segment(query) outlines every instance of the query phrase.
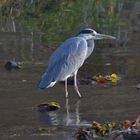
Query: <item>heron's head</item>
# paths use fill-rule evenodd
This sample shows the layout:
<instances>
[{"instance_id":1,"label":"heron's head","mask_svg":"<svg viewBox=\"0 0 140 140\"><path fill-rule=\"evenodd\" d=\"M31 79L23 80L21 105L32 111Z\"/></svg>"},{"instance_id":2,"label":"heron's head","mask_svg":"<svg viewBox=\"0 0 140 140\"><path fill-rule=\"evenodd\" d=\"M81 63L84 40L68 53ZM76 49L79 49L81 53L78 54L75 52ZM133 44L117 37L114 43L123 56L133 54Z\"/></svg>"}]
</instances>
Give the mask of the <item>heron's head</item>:
<instances>
[{"instance_id":1,"label":"heron's head","mask_svg":"<svg viewBox=\"0 0 140 140\"><path fill-rule=\"evenodd\" d=\"M81 30L79 34L79 35L83 35L88 37L87 38L96 40L105 39L117 39L115 37L108 35L98 33L94 30L90 28L86 28L82 30Z\"/></svg>"}]
</instances>

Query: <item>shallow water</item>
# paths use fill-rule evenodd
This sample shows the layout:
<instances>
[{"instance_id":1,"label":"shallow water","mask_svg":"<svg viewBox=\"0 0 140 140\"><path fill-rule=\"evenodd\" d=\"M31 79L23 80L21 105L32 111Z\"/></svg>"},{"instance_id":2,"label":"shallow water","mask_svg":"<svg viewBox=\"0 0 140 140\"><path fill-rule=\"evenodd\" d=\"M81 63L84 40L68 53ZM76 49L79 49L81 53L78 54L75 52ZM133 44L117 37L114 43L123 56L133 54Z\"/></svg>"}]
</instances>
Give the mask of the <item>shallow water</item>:
<instances>
[{"instance_id":1,"label":"shallow water","mask_svg":"<svg viewBox=\"0 0 140 140\"><path fill-rule=\"evenodd\" d=\"M79 100L77 95L74 90L73 86L69 84L69 99L65 100L64 84L58 83L55 86L44 91L37 90L37 84L41 74L46 66L48 58L53 51L51 48L40 48L38 44L32 45L32 41L26 37L17 33L0 33L0 58L1 56L0 65L0 109L1 113L0 118L0 131L1 139L21 139L38 139L42 140L47 139L54 140L58 139L65 140L72 140L74 133L79 126L88 126L93 120L101 122L114 120L121 121L127 119L134 119L140 112L139 105L140 107L140 91L136 89L136 85L140 82L140 67L139 62L140 58L139 53L140 49L139 44L130 45L123 47L119 46L109 47L101 47L95 48L95 51L80 70L77 77L80 79L90 76L94 76L98 74L110 74L114 72L120 75L121 81L116 85L107 84L79 85L79 88L84 98ZM47 113L42 113L38 112L37 107L38 104L51 101L55 101L59 103L61 107L61 109L55 112ZM14 58L21 64L22 68L19 70L13 70L10 72L3 67L7 60Z\"/></svg>"},{"instance_id":2,"label":"shallow water","mask_svg":"<svg viewBox=\"0 0 140 140\"><path fill-rule=\"evenodd\" d=\"M79 126L86 126L90 125L92 121L96 121L103 122L115 120L116 121L122 121L126 119L134 119L140 112L140 90L137 90L136 85L140 83L140 63L139 65L140 58L139 51L140 53L139 32L139 20L137 8L133 8L132 16L130 16L130 27L125 31L129 34L128 39L123 45L117 42L111 42L111 45L100 45L96 41L96 46L93 53L79 70L78 75L78 79L81 79L94 76L99 74L106 75L116 73L122 78L117 85L107 84L79 85L79 89L83 97L82 99L79 99L72 85L68 85L69 97L66 101L65 97L64 84L58 83L52 88L41 91L37 88L37 84L40 78L40 76L46 67L49 57L55 49L53 46L40 45L39 38L40 34L35 32L28 33L23 31L14 33L10 32L0 32L0 114L0 140L39 140L74 140L74 134ZM55 101L59 103L61 107L59 111L47 113L41 113L36 109L38 104L50 102ZM22 68L18 70L7 71L4 67L5 63L15 57L17 62L19 62ZM121 38L123 41L123 33L121 32ZM130 9L126 9L126 15L129 10Z\"/></svg>"}]
</instances>

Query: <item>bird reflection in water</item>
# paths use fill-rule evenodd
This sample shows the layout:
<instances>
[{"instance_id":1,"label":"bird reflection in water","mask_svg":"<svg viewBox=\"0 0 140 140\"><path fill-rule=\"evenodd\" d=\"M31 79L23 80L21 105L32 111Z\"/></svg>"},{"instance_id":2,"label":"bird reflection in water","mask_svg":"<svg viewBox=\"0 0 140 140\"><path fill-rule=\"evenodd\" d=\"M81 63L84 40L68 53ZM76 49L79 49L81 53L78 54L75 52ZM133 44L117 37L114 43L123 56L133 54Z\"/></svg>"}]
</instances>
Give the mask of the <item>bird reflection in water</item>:
<instances>
[{"instance_id":1,"label":"bird reflection in water","mask_svg":"<svg viewBox=\"0 0 140 140\"><path fill-rule=\"evenodd\" d=\"M58 114L58 112L39 112L38 117L40 122L44 124L51 125L59 125Z\"/></svg>"},{"instance_id":2,"label":"bird reflection in water","mask_svg":"<svg viewBox=\"0 0 140 140\"><path fill-rule=\"evenodd\" d=\"M80 99L76 102L75 107L75 118L74 115L69 112L70 108L69 101L67 97L66 102L66 126L73 125L79 125L80 123L80 117L79 112L79 108L81 101Z\"/></svg>"},{"instance_id":3,"label":"bird reflection in water","mask_svg":"<svg viewBox=\"0 0 140 140\"><path fill-rule=\"evenodd\" d=\"M76 103L75 106L75 110L74 114L73 112L70 112L70 108L69 101L70 100L66 99L65 104L66 109L66 113L63 113L59 111L42 112L40 112L38 114L38 118L41 123L49 125L62 125L66 126L64 125L69 126L78 126L80 123L80 118L79 107L81 102L80 98Z\"/></svg>"}]
</instances>

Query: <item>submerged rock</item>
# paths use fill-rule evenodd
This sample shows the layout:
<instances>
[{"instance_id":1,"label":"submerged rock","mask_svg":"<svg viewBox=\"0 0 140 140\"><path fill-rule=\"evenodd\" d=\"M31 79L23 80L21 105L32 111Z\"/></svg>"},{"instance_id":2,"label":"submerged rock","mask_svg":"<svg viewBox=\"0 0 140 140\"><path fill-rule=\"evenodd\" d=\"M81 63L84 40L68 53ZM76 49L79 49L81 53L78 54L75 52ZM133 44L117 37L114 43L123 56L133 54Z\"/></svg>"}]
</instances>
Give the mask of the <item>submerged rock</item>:
<instances>
[{"instance_id":1,"label":"submerged rock","mask_svg":"<svg viewBox=\"0 0 140 140\"><path fill-rule=\"evenodd\" d=\"M77 84L80 85L94 85L96 83L95 80L89 79L90 78L87 78L83 79L77 80ZM74 85L74 80L72 79L68 79L67 84L70 85ZM64 84L64 81L59 82L63 84Z\"/></svg>"},{"instance_id":2,"label":"submerged rock","mask_svg":"<svg viewBox=\"0 0 140 140\"><path fill-rule=\"evenodd\" d=\"M76 133L75 138L77 138L77 140L88 140L88 138L92 138L90 140L122 140L140 140L140 115L138 115L137 118L131 121L132 120L125 120L122 122L118 122L118 123L113 121L111 122L105 123L101 123L94 121L93 122L90 127L86 128L79 128L77 132ZM82 139L83 138L85 139Z\"/></svg>"},{"instance_id":3,"label":"submerged rock","mask_svg":"<svg viewBox=\"0 0 140 140\"><path fill-rule=\"evenodd\" d=\"M112 83L110 84L114 85L118 84L121 79L120 76L115 73L113 73L109 75L101 75L101 74L93 76L94 77L87 77L82 79L78 79L77 82L78 85L93 85L97 83L97 84L101 84ZM67 80L67 84L70 85L74 85L74 80L71 78ZM62 83L64 84L64 81L59 82Z\"/></svg>"},{"instance_id":4,"label":"submerged rock","mask_svg":"<svg viewBox=\"0 0 140 140\"><path fill-rule=\"evenodd\" d=\"M90 133L90 131L87 127L86 129L81 127L82 128L79 128L77 132L74 134L76 135L74 135L77 140L91 140L92 136Z\"/></svg>"},{"instance_id":5,"label":"submerged rock","mask_svg":"<svg viewBox=\"0 0 140 140\"><path fill-rule=\"evenodd\" d=\"M49 103L43 103L38 105L37 108L38 106L38 111L42 112L46 112L55 111L59 109L60 109L60 105L56 102L51 102Z\"/></svg>"}]
</instances>

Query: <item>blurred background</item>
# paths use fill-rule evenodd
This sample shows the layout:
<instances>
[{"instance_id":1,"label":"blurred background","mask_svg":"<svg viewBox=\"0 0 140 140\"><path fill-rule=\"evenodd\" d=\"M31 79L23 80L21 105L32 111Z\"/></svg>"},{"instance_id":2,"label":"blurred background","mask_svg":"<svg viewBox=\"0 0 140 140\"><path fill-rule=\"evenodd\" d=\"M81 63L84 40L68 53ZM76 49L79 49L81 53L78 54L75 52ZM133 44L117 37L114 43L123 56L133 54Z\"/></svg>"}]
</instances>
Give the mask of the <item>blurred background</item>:
<instances>
[{"instance_id":1,"label":"blurred background","mask_svg":"<svg viewBox=\"0 0 140 140\"><path fill-rule=\"evenodd\" d=\"M62 139L60 140L72 139L72 133L75 129L76 126L88 124L94 120L102 121L111 120L116 120L131 119L140 113L139 110L140 103L139 102L140 95L138 90L136 90L136 86L140 81L140 66L139 62L140 58L140 41L140 0L66 0L0 0L0 114L0 131L1 139L7 139L14 138L18 140L20 135L20 140L25 139L40 139L42 140L47 138L52 139ZM88 77L92 77L99 74L106 75L116 73L121 77L121 81L117 86L87 85L85 86L79 85L80 91L86 97L79 102L77 102L77 97L73 89L73 86L69 86L69 90L71 94L68 102L65 101L64 84L58 84L54 87L42 92L38 90L36 86L42 73L46 67L48 59L53 52L62 42L68 38L78 34L80 30L87 27L95 29L98 32L115 36L118 40L114 41L108 41L104 40L95 42L95 47L94 52L79 71L78 76L79 79ZM59 102L61 106L61 110L55 114L39 114L36 109L37 105L43 102L48 102L51 101L55 101ZM7 71L4 67L6 62L14 59L19 64L21 65L21 69L17 70ZM46 136L41 136L42 132L39 131L41 127L45 127Z\"/></svg>"},{"instance_id":2,"label":"blurred background","mask_svg":"<svg viewBox=\"0 0 140 140\"><path fill-rule=\"evenodd\" d=\"M96 54L105 53L114 54L126 53L133 52L138 53L137 47L133 47L135 43L138 47L140 21L139 16L140 13L139 6L140 5L138 0L133 1L129 0L85 0L81 1L75 0L68 1L60 0L41 0L27 0L29 1L21 0L0 0L0 36L1 40L0 45L0 50L1 54L0 57L2 61L5 59L15 58L25 63L29 62L40 62L47 61L48 55L46 55L46 50L49 55L51 50L53 51L66 39L74 35L77 35L82 28L88 27L92 28L101 33L113 35L117 37L117 41L115 43L113 42L102 40L104 41L96 41L96 45L101 47L96 47L94 61L105 61L105 55L100 56L96 56Z\"/></svg>"}]
</instances>

